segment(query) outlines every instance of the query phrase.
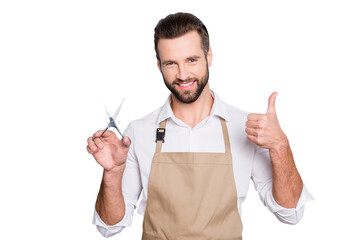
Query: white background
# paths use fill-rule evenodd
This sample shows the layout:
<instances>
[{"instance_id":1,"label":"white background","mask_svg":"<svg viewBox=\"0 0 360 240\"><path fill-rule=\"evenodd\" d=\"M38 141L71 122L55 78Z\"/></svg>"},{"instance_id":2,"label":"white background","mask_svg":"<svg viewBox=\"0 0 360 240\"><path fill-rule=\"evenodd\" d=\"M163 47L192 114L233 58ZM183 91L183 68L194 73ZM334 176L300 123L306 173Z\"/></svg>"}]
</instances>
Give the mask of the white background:
<instances>
[{"instance_id":1,"label":"white background","mask_svg":"<svg viewBox=\"0 0 360 240\"><path fill-rule=\"evenodd\" d=\"M85 150L87 137L97 130L106 126L107 118L103 104L112 109L126 96L118 122L123 131L131 120L140 118L163 104L169 94L158 71L153 46L153 30L158 21L170 13L181 11L194 13L204 22L209 31L214 58L210 73L210 85L224 101L248 112L266 112L268 98L273 91L278 91L276 105L280 124L290 140L297 166L306 184L316 200L308 203L302 221L296 226L283 225L263 206L252 185L243 207L244 239L354 239L358 237L359 202L359 121L359 86L355 83L360 80L360 9L358 1L307 1L136 1L39 1L13 1L0 2L0 102L1 106L0 129L1 162L0 171L0 239L104 239L91 223L94 206L102 175L102 169ZM142 216L135 212L133 225L113 239L140 239L142 231Z\"/></svg>"}]
</instances>

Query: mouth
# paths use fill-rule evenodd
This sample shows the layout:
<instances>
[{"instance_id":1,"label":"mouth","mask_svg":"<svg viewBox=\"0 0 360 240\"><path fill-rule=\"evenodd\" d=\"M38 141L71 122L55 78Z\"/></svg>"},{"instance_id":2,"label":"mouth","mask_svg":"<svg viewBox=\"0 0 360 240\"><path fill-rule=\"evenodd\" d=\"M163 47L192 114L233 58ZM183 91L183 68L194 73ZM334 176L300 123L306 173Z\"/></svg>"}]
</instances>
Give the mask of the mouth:
<instances>
[{"instance_id":1,"label":"mouth","mask_svg":"<svg viewBox=\"0 0 360 240\"><path fill-rule=\"evenodd\" d=\"M193 89L193 88L195 85L197 81L195 80L190 82L184 83L179 83L175 84L178 85L180 89L185 90L189 90Z\"/></svg>"}]
</instances>

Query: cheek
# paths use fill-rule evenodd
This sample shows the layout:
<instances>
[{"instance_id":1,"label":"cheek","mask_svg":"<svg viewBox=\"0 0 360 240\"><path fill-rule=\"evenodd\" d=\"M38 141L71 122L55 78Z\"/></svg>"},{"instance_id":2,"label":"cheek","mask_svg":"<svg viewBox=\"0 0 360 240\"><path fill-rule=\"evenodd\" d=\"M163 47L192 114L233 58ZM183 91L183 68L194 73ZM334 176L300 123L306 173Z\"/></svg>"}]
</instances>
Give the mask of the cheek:
<instances>
[{"instance_id":1,"label":"cheek","mask_svg":"<svg viewBox=\"0 0 360 240\"><path fill-rule=\"evenodd\" d=\"M198 77L203 76L205 75L207 71L207 68L206 63L205 65L197 66L196 71L196 73Z\"/></svg>"},{"instance_id":2,"label":"cheek","mask_svg":"<svg viewBox=\"0 0 360 240\"><path fill-rule=\"evenodd\" d=\"M168 69L164 70L163 68L162 72L163 76L166 80L171 81L175 80L176 76L176 75L175 71L171 70L172 69Z\"/></svg>"}]
</instances>

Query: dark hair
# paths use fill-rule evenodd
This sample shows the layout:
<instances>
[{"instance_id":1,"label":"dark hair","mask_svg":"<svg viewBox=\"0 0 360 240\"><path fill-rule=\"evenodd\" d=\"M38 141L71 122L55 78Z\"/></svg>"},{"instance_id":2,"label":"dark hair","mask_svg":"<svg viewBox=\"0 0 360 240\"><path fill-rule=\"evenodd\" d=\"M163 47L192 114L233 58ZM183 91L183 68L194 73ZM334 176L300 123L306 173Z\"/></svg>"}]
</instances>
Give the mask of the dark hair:
<instances>
[{"instance_id":1,"label":"dark hair","mask_svg":"<svg viewBox=\"0 0 360 240\"><path fill-rule=\"evenodd\" d=\"M179 12L174 14L171 14L160 20L154 30L155 30L154 39L156 55L157 58L160 62L160 58L158 48L158 41L162 38L169 39L181 36L190 31L196 30L200 36L202 41L202 48L206 57L209 50L209 37L208 32L205 26L202 21L192 14Z\"/></svg>"}]
</instances>

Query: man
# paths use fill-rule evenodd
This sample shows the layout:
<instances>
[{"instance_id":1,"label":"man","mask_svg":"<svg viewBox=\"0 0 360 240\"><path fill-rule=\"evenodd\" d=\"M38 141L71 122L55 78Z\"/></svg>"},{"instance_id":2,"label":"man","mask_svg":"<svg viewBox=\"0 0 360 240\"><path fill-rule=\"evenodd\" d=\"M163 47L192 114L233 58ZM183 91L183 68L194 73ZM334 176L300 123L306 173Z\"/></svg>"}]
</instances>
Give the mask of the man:
<instances>
[{"instance_id":1,"label":"man","mask_svg":"<svg viewBox=\"0 0 360 240\"><path fill-rule=\"evenodd\" d=\"M142 119L131 122L125 133L126 137L120 141L111 130L99 138L103 130L99 130L93 136L88 138L88 151L104 169L102 181L96 204L93 222L104 236L112 236L131 224L134 210L142 189L143 196L137 212L144 215L143 230L143 239L242 239L241 205L246 197L251 178L263 202L280 221L295 225L302 217L305 203L312 197L307 191L296 168L288 140L278 124L275 108L276 92L270 95L267 114L249 114L224 103L209 87L208 78L213 56L209 41L208 33L203 23L193 15L185 13L176 13L168 16L160 21L155 29L155 47L158 67L163 77L164 82L171 93L165 105Z\"/></svg>"}]
</instances>

